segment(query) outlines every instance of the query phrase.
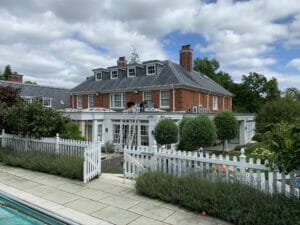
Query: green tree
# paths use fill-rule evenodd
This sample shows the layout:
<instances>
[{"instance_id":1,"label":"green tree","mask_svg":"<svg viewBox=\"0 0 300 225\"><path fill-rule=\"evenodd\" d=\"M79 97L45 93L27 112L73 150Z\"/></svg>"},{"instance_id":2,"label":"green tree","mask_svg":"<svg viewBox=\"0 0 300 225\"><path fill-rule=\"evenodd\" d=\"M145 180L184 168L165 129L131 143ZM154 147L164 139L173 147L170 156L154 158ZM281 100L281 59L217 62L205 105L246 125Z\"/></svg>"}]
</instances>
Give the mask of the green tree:
<instances>
[{"instance_id":1,"label":"green tree","mask_svg":"<svg viewBox=\"0 0 300 225\"><path fill-rule=\"evenodd\" d=\"M1 86L0 87L0 103L4 104L3 105L3 106L10 107L14 105L15 105L21 101L21 98L19 97L21 90L22 89L16 89L12 87L8 86L7 87Z\"/></svg>"},{"instance_id":2,"label":"green tree","mask_svg":"<svg viewBox=\"0 0 300 225\"><path fill-rule=\"evenodd\" d=\"M156 140L158 144L162 145L176 143L178 140L178 128L174 121L166 118L167 119L161 119L156 126L154 135Z\"/></svg>"},{"instance_id":3,"label":"green tree","mask_svg":"<svg viewBox=\"0 0 300 225\"><path fill-rule=\"evenodd\" d=\"M2 75L4 79L4 80L8 80L8 78L11 74L12 75L11 65L10 67L10 65L6 65L4 71Z\"/></svg>"},{"instance_id":4,"label":"green tree","mask_svg":"<svg viewBox=\"0 0 300 225\"><path fill-rule=\"evenodd\" d=\"M281 123L294 124L298 121L300 121L300 103L295 101L291 98L282 98L267 103L264 105L258 113L256 117L256 131L258 136L260 136L268 131L272 130L276 124Z\"/></svg>"},{"instance_id":5,"label":"green tree","mask_svg":"<svg viewBox=\"0 0 300 225\"><path fill-rule=\"evenodd\" d=\"M217 137L223 142L223 151L228 149L225 149L225 141L235 138L237 134L238 130L238 122L233 113L229 112L220 112L215 116L214 120L216 128Z\"/></svg>"},{"instance_id":6,"label":"green tree","mask_svg":"<svg viewBox=\"0 0 300 225\"><path fill-rule=\"evenodd\" d=\"M178 149L182 150L180 149L185 149L184 145L183 134L183 127L185 123L189 120L191 120L194 118L190 118L186 117L182 119L179 125L179 134L180 140L178 148Z\"/></svg>"},{"instance_id":7,"label":"green tree","mask_svg":"<svg viewBox=\"0 0 300 225\"><path fill-rule=\"evenodd\" d=\"M219 62L214 58L212 59L208 59L207 57L203 58L204 59L198 58L194 59L194 65L193 69L202 73L214 80L216 80L216 73L220 66Z\"/></svg>"},{"instance_id":8,"label":"green tree","mask_svg":"<svg viewBox=\"0 0 300 225\"><path fill-rule=\"evenodd\" d=\"M284 91L284 96L287 97L294 99L296 101L300 102L300 90L296 88L292 87L288 88Z\"/></svg>"},{"instance_id":9,"label":"green tree","mask_svg":"<svg viewBox=\"0 0 300 225\"><path fill-rule=\"evenodd\" d=\"M192 119L187 120L183 126L182 133L182 139L184 143L184 148L186 148L182 150L190 151L194 151L198 149L200 147L204 147L212 145L215 142L216 138L216 129L214 123L207 116L203 115L200 115Z\"/></svg>"}]
</instances>

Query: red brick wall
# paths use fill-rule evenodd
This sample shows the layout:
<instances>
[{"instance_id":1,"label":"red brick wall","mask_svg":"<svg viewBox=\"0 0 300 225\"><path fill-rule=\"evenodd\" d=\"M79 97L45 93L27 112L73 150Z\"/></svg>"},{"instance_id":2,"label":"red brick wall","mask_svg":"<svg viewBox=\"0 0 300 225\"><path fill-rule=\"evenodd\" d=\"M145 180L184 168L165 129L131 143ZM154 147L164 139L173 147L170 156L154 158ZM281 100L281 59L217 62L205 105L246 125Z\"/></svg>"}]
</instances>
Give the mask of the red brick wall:
<instances>
[{"instance_id":1,"label":"red brick wall","mask_svg":"<svg viewBox=\"0 0 300 225\"><path fill-rule=\"evenodd\" d=\"M231 97L224 97L224 108L223 105L223 96L218 96L218 110L213 110L213 96L212 94L184 89L175 89L175 111L183 111L187 112L191 107L201 105L205 108L207 108L207 99L208 101L208 105L210 112L216 112L220 111L227 110L231 111ZM94 95L94 106L97 107L109 108L110 104L110 94L106 93L107 94L101 94L98 96ZM125 93L125 108L127 103L128 102L133 102L137 103L143 100L143 92L139 91L138 93L130 92ZM152 101L155 108L159 108L160 104L160 90L152 90ZM163 110L169 111L173 111L173 91L171 88L169 91L169 108ZM88 108L88 95L83 95L83 108ZM74 107L76 107L77 96L73 96L74 98ZM72 99L70 99L70 106L72 106Z\"/></svg>"},{"instance_id":2,"label":"red brick wall","mask_svg":"<svg viewBox=\"0 0 300 225\"><path fill-rule=\"evenodd\" d=\"M13 74L9 76L7 80L13 82L22 83L23 81L23 76L21 75Z\"/></svg>"}]
</instances>

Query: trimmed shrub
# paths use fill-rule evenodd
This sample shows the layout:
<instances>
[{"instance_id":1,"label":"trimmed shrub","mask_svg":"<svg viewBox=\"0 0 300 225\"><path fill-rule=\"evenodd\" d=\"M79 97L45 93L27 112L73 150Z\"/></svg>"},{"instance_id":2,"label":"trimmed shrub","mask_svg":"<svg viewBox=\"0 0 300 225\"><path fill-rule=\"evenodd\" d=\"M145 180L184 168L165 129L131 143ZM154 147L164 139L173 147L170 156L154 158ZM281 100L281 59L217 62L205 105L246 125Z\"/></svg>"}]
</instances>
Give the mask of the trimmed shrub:
<instances>
[{"instance_id":1,"label":"trimmed shrub","mask_svg":"<svg viewBox=\"0 0 300 225\"><path fill-rule=\"evenodd\" d=\"M0 160L7 165L12 166L19 167L36 171L43 172L51 174L58 175L69 178L74 179L83 180L83 160L82 158L60 155L53 153L43 152L37 151L19 152L8 149L0 149Z\"/></svg>"},{"instance_id":2,"label":"trimmed shrub","mask_svg":"<svg viewBox=\"0 0 300 225\"><path fill-rule=\"evenodd\" d=\"M178 128L174 121L166 118L167 119L161 119L158 123L155 128L155 133L154 135L157 142L157 143L162 145L176 143L178 139Z\"/></svg>"},{"instance_id":3,"label":"trimmed shrub","mask_svg":"<svg viewBox=\"0 0 300 225\"><path fill-rule=\"evenodd\" d=\"M238 122L233 113L231 112L220 112L215 116L214 121L216 127L216 131L218 139L223 141L223 151L224 149L225 140L229 140L235 138L237 134L238 130Z\"/></svg>"},{"instance_id":4,"label":"trimmed shrub","mask_svg":"<svg viewBox=\"0 0 300 225\"><path fill-rule=\"evenodd\" d=\"M236 182L228 182L220 180L212 181L199 174L183 177L175 177L174 175L157 172L149 172L138 177L136 183L136 188L138 193L154 198L160 199L166 202L177 204L198 213L205 211L210 215L238 225L293 225L300 224L300 199L290 199L282 195L272 195L266 194L247 185Z\"/></svg>"},{"instance_id":5,"label":"trimmed shrub","mask_svg":"<svg viewBox=\"0 0 300 225\"><path fill-rule=\"evenodd\" d=\"M186 117L182 119L179 125L179 133L180 141L178 147L179 150L184 149L185 149L185 146L183 138L183 133L182 135L183 131L183 127L185 123L189 120L191 120L194 118L190 118Z\"/></svg>"},{"instance_id":6,"label":"trimmed shrub","mask_svg":"<svg viewBox=\"0 0 300 225\"><path fill-rule=\"evenodd\" d=\"M188 119L183 126L182 131L182 140L184 144L184 149L182 150L189 151L194 151L201 147L211 146L215 141L216 139L216 129L214 124L207 116L203 115L200 115L192 119Z\"/></svg>"}]
</instances>

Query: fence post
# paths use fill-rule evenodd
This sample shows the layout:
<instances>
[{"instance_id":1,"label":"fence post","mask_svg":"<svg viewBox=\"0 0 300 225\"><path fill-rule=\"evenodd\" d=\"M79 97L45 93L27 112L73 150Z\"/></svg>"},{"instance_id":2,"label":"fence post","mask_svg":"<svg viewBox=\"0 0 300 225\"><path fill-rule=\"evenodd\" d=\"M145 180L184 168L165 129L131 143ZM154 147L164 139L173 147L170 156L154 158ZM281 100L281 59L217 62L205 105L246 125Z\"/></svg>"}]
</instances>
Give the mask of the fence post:
<instances>
[{"instance_id":1,"label":"fence post","mask_svg":"<svg viewBox=\"0 0 300 225\"><path fill-rule=\"evenodd\" d=\"M2 129L2 137L0 138L2 138L1 142L1 146L2 148L6 147L5 138L5 131L6 130Z\"/></svg>"},{"instance_id":2,"label":"fence post","mask_svg":"<svg viewBox=\"0 0 300 225\"><path fill-rule=\"evenodd\" d=\"M87 171L87 158L86 160L87 156L87 149L85 149L84 154L83 170L83 182L86 183L87 183L87 173L86 175Z\"/></svg>"},{"instance_id":3,"label":"fence post","mask_svg":"<svg viewBox=\"0 0 300 225\"><path fill-rule=\"evenodd\" d=\"M246 167L245 169L246 161L246 157L244 153L244 148L241 148L241 155L239 156L240 162L240 170L241 180L244 181L246 176Z\"/></svg>"},{"instance_id":4,"label":"fence post","mask_svg":"<svg viewBox=\"0 0 300 225\"><path fill-rule=\"evenodd\" d=\"M26 134L25 139L25 144L24 149L27 153L28 149L28 134Z\"/></svg>"},{"instance_id":5,"label":"fence post","mask_svg":"<svg viewBox=\"0 0 300 225\"><path fill-rule=\"evenodd\" d=\"M56 136L55 151L58 155L59 151L59 133L57 133Z\"/></svg>"}]
</instances>

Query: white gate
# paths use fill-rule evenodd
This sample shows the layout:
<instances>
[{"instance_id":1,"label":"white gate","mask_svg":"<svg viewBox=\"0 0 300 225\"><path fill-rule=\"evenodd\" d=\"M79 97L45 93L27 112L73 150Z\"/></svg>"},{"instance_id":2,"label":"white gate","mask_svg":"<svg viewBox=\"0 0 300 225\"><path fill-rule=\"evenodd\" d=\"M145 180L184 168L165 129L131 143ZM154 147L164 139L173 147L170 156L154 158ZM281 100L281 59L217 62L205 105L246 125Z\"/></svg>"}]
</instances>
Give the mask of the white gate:
<instances>
[{"instance_id":1,"label":"white gate","mask_svg":"<svg viewBox=\"0 0 300 225\"><path fill-rule=\"evenodd\" d=\"M92 143L94 144L90 144L85 150L84 155L83 174L83 179L84 183L86 183L94 178L99 176L101 173L101 143Z\"/></svg>"}]
</instances>

